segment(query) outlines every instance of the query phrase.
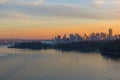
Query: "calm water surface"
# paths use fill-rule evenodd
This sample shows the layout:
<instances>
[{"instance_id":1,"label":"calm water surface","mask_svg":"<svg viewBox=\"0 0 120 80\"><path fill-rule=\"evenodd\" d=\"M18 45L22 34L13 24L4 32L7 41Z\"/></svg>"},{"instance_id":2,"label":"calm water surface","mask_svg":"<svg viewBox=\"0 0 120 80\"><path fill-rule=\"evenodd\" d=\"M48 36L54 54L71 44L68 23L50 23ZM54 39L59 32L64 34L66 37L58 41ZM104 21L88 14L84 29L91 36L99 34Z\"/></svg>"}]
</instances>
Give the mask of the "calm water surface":
<instances>
[{"instance_id":1,"label":"calm water surface","mask_svg":"<svg viewBox=\"0 0 120 80\"><path fill-rule=\"evenodd\" d=\"M64 52L56 50L25 50L13 49L9 49L4 46L3 46L1 47L0 48L0 80L120 80L120 64L119 57L115 57L103 56L99 53L91 53L73 52L75 51L68 52Z\"/></svg>"}]
</instances>

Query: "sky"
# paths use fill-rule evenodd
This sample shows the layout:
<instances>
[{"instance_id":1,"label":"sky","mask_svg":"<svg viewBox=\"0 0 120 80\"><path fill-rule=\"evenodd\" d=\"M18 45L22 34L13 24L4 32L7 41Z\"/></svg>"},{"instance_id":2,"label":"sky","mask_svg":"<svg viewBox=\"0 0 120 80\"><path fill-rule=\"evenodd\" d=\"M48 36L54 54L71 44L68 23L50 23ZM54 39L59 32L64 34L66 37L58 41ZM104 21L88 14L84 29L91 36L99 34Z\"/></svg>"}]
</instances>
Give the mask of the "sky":
<instances>
[{"instance_id":1,"label":"sky","mask_svg":"<svg viewBox=\"0 0 120 80\"><path fill-rule=\"evenodd\" d=\"M0 39L4 38L8 38L10 39L14 38L23 39L50 39L57 35L61 35L73 33L78 33L82 35L85 33L88 34L92 32L105 32L107 33L109 28L111 28L114 30L114 34L120 34L120 0L0 0Z\"/></svg>"}]
</instances>

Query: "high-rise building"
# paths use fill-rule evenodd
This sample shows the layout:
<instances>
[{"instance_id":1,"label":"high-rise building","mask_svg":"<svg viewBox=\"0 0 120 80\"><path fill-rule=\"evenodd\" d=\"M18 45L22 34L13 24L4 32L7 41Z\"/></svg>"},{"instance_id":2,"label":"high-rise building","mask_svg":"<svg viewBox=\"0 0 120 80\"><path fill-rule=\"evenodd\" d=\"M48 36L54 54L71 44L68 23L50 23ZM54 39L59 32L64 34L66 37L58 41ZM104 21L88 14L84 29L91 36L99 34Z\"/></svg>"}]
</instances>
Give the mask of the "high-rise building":
<instances>
[{"instance_id":1,"label":"high-rise building","mask_svg":"<svg viewBox=\"0 0 120 80\"><path fill-rule=\"evenodd\" d=\"M65 34L62 39L62 43L68 43L69 41L67 37L66 36Z\"/></svg>"},{"instance_id":2,"label":"high-rise building","mask_svg":"<svg viewBox=\"0 0 120 80\"><path fill-rule=\"evenodd\" d=\"M70 34L69 37L69 39L70 37L69 42L74 42L75 41L75 37L74 34Z\"/></svg>"},{"instance_id":3,"label":"high-rise building","mask_svg":"<svg viewBox=\"0 0 120 80\"><path fill-rule=\"evenodd\" d=\"M75 42L78 42L83 40L82 36L81 36L77 33L75 33L74 37L75 35Z\"/></svg>"},{"instance_id":4,"label":"high-rise building","mask_svg":"<svg viewBox=\"0 0 120 80\"><path fill-rule=\"evenodd\" d=\"M112 37L113 35L113 31L110 27L109 32L109 37Z\"/></svg>"}]
</instances>

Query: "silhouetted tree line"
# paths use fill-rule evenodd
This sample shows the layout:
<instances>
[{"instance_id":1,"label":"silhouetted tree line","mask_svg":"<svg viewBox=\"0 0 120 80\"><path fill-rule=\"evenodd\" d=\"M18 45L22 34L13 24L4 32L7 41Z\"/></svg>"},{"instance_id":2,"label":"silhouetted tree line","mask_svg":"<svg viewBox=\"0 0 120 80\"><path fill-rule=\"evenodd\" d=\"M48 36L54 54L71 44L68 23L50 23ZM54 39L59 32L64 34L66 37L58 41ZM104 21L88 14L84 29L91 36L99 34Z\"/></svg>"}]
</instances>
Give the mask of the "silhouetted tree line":
<instances>
[{"instance_id":1,"label":"silhouetted tree line","mask_svg":"<svg viewBox=\"0 0 120 80\"><path fill-rule=\"evenodd\" d=\"M103 52L120 52L120 39L119 39L112 41L108 41L100 47L100 50Z\"/></svg>"},{"instance_id":2,"label":"silhouetted tree line","mask_svg":"<svg viewBox=\"0 0 120 80\"><path fill-rule=\"evenodd\" d=\"M116 40L114 41L83 41L71 43L65 44L59 43L61 44L53 44L55 45L51 44L47 44L39 42L26 42L15 44L9 47L9 48L13 48L26 49L56 49L66 51L95 51L110 52L120 52L120 40Z\"/></svg>"},{"instance_id":3,"label":"silhouetted tree line","mask_svg":"<svg viewBox=\"0 0 120 80\"><path fill-rule=\"evenodd\" d=\"M53 46L46 44L44 44L40 42L23 42L21 43L16 43L13 45L8 47L8 48L12 48L25 49L44 49L51 48Z\"/></svg>"},{"instance_id":4,"label":"silhouetted tree line","mask_svg":"<svg viewBox=\"0 0 120 80\"><path fill-rule=\"evenodd\" d=\"M79 41L81 42L77 42L65 44L57 44L53 47L56 49L66 50L71 51L88 51L86 52L91 51L98 51L101 46L104 42L105 41Z\"/></svg>"}]
</instances>

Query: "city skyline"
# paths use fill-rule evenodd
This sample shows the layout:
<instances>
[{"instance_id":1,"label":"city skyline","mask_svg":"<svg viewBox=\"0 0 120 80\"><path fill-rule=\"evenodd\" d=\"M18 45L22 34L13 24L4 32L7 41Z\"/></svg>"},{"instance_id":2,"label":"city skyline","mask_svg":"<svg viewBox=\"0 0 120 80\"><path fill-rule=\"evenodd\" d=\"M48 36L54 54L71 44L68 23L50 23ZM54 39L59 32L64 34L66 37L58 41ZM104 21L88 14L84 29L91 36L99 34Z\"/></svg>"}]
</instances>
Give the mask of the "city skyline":
<instances>
[{"instance_id":1,"label":"city skyline","mask_svg":"<svg viewBox=\"0 0 120 80\"><path fill-rule=\"evenodd\" d=\"M0 0L0 39L46 39L50 39L59 34L61 35L73 33L77 33L81 35L85 34L83 33L90 34L91 32L100 33L98 32L103 32L107 33L108 32L107 30L108 28L112 28L114 31L113 35L114 34L120 34L120 22L119 24L120 16L119 12L120 4L119 6L120 2L119 0L59 0L61 1L55 0Z\"/></svg>"},{"instance_id":2,"label":"city skyline","mask_svg":"<svg viewBox=\"0 0 120 80\"><path fill-rule=\"evenodd\" d=\"M113 41L119 39L120 39L120 34L112 34L114 33L113 29L109 28L107 33L103 32L97 33L93 32L89 34L87 34L81 35L77 33L73 34L69 34L69 35L64 34L64 36L59 35L55 37L52 41L52 43L58 44L59 43L70 43L74 42L87 41Z\"/></svg>"}]
</instances>

